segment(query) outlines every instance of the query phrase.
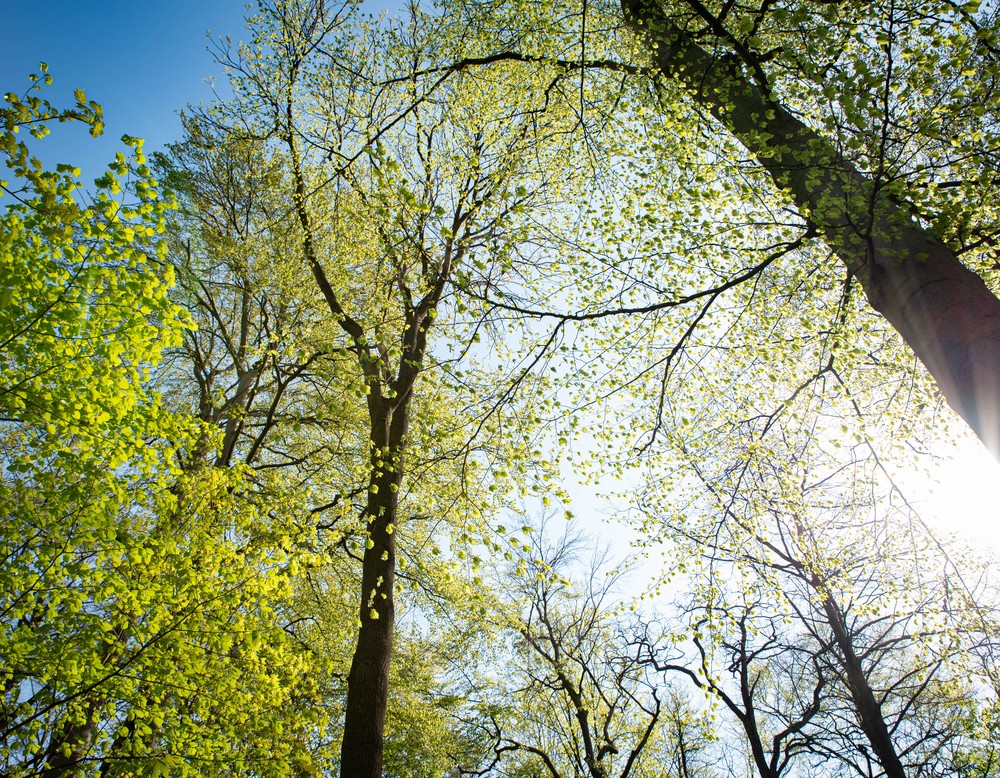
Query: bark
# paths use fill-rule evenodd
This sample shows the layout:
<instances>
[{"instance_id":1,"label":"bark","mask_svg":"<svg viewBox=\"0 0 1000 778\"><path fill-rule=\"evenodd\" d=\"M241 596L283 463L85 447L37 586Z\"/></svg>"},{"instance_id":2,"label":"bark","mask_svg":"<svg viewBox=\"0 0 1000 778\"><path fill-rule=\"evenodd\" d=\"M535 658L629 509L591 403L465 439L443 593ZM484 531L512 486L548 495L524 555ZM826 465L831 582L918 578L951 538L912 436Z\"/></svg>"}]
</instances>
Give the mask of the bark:
<instances>
[{"instance_id":1,"label":"bark","mask_svg":"<svg viewBox=\"0 0 1000 778\"><path fill-rule=\"evenodd\" d=\"M448 249L436 283L424 299L407 310L398 370L387 391L383 391L375 359L361 352L362 368L369 381L368 409L371 426L371 453L369 491L365 514L368 524L370 542L363 556L359 632L348 680L343 741L341 752L341 778L380 778L382 773L384 730L394 626L394 590L398 493L404 477L404 457L414 385L422 369L433 315L451 270L452 251ZM320 286L329 301L336 300L319 264L314 262L313 268ZM345 315L340 323L349 333L360 325Z\"/></svg>"},{"instance_id":2,"label":"bark","mask_svg":"<svg viewBox=\"0 0 1000 778\"><path fill-rule=\"evenodd\" d=\"M734 59L715 57L695 43L686 32L666 17L658 0L620 0L626 21L648 48L658 71L679 83L756 157L779 188L786 190L836 254L860 282L872 307L886 318L929 371L948 403L963 417L994 455L1000 457L1000 302L979 276L967 269L948 247L914 220L836 150L835 146L799 120L772 98L765 87L749 79Z\"/></svg>"},{"instance_id":3,"label":"bark","mask_svg":"<svg viewBox=\"0 0 1000 778\"><path fill-rule=\"evenodd\" d=\"M382 778L384 731L394 627L394 588L398 492L404 476L403 458L413 386L420 371L427 343L427 330L433 317L427 315L435 306L444 282L417 307L406 310L407 321L402 340L403 350L396 379L387 381L376 355L368 351L363 327L345 311L317 256L306 198L305 182L293 134L286 135L292 168L295 208L303 233L303 250L312 274L334 318L354 343L369 393L367 402L370 425L370 463L369 487L365 513L370 541L363 555L358 635L348 679L340 770L340 778ZM288 100L288 126L292 128L292 101Z\"/></svg>"},{"instance_id":4,"label":"bark","mask_svg":"<svg viewBox=\"0 0 1000 778\"><path fill-rule=\"evenodd\" d=\"M98 704L91 703L86 706L86 714L82 721L66 721L52 734L46 754L45 765L38 774L47 778L55 778L73 773L90 753L97 724Z\"/></svg>"},{"instance_id":5,"label":"bark","mask_svg":"<svg viewBox=\"0 0 1000 778\"><path fill-rule=\"evenodd\" d=\"M343 743L341 753L341 778L380 778L382 771L384 730L394 626L395 526L397 519L397 496L403 474L402 454L408 423L408 400L391 412L380 398L377 404L383 406L382 411L372 422L372 459L366 515L371 543L363 555L359 632L348 680Z\"/></svg>"},{"instance_id":6,"label":"bark","mask_svg":"<svg viewBox=\"0 0 1000 778\"><path fill-rule=\"evenodd\" d=\"M861 726L888 778L907 778L904 769L893 743L879 703L869 683L860 659L854 650L853 642L842 612L831 595L827 595L823 604L824 611L838 647L852 701Z\"/></svg>"}]
</instances>

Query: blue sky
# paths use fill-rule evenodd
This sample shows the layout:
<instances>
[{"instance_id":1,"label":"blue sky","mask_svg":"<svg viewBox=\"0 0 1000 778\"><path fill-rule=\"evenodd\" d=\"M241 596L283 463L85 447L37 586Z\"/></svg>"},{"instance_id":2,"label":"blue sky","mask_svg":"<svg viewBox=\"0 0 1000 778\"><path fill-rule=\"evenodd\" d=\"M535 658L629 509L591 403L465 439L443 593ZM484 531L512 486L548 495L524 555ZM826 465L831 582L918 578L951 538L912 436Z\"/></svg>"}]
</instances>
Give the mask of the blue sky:
<instances>
[{"instance_id":1,"label":"blue sky","mask_svg":"<svg viewBox=\"0 0 1000 778\"><path fill-rule=\"evenodd\" d=\"M80 127L60 127L42 144L36 144L47 163L66 161L83 167L85 181L99 175L120 147L118 140L123 133L145 138L150 151L180 137L179 109L187 104L211 99L212 93L206 79L221 74L208 50L210 30L214 38L227 35L236 40L244 37L244 0L172 0L168 2L122 2L99 0L93 2L2 0L0 35L0 92L23 92L28 84L27 77L44 60L55 82L46 92L55 104L69 105L74 88L84 88L88 97L103 104L107 126L104 139L95 143Z\"/></svg>"},{"instance_id":2,"label":"blue sky","mask_svg":"<svg viewBox=\"0 0 1000 778\"><path fill-rule=\"evenodd\" d=\"M235 42L247 36L243 19L248 9L245 0L170 0L166 2L122 2L115 0L0 0L0 93L23 93L29 84L27 76L36 70L40 61L46 62L55 82L45 92L55 105L71 105L73 90L81 88L104 107L106 130L102 140L94 142L81 127L56 127L51 137L32 146L48 166L61 161L81 166L85 183L100 175L122 145L117 141L124 133L146 139L147 153L180 138L179 110L186 105L212 99L210 80L217 76L221 85L226 81L208 49L211 40L230 36ZM397 5L393 0L366 0L363 11L371 13Z\"/></svg>"}]
</instances>

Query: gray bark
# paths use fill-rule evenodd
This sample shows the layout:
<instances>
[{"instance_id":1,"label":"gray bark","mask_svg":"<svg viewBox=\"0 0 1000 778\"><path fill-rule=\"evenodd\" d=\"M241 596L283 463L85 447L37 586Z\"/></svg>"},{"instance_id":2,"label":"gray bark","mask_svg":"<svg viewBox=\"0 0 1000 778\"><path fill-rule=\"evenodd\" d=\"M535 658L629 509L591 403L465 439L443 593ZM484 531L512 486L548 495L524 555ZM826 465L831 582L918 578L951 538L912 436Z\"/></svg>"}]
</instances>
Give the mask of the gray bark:
<instances>
[{"instance_id":1,"label":"gray bark","mask_svg":"<svg viewBox=\"0 0 1000 778\"><path fill-rule=\"evenodd\" d=\"M860 282L872 307L886 318L929 371L948 403L964 419L995 456L1000 456L1000 301L977 275L964 266L951 249L913 219L838 152L833 144L803 123L746 76L736 61L711 55L666 16L657 0L620 0L625 19L648 48L656 68L665 76L682 84L696 102L707 110L755 156L779 188L786 190L843 263Z\"/></svg>"}]
</instances>

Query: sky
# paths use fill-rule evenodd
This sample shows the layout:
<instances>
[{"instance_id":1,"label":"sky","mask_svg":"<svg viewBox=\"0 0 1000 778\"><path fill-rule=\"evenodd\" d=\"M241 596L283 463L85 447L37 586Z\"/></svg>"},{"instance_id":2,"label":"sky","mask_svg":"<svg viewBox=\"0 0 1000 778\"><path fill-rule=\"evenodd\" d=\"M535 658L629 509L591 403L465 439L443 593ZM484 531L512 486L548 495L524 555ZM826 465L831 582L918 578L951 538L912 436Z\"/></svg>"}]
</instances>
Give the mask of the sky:
<instances>
[{"instance_id":1,"label":"sky","mask_svg":"<svg viewBox=\"0 0 1000 778\"><path fill-rule=\"evenodd\" d=\"M54 84L44 92L56 106L71 106L73 91L79 88L103 106L106 124L105 136L95 143L82 127L59 127L40 149L46 163L67 162L82 168L85 182L101 175L120 147L119 138L124 134L144 138L147 154L181 138L179 112L184 106L213 100L212 80L224 87L226 79L209 48L227 35L235 42L246 38L245 16L251 7L243 0L170 0L166 2L120 2L116 0L0 0L0 93L23 93L29 85L28 75L37 71L39 62L47 62ZM363 12L376 14L399 3L394 0L366 0Z\"/></svg>"},{"instance_id":2,"label":"sky","mask_svg":"<svg viewBox=\"0 0 1000 778\"><path fill-rule=\"evenodd\" d=\"M82 127L61 126L45 144L45 160L70 162L83 168L85 180L99 176L121 146L118 140L124 133L146 139L146 151L154 150L180 138L179 109L186 105L212 99L211 77L223 75L208 50L210 40L229 35L234 41L244 37L244 0L172 0L168 3L95 0L91 2L0 0L0 91L22 94L29 84L27 78L44 60L55 83L45 92L56 105L72 105L72 92L79 87L103 106L106 120L105 137L94 143Z\"/></svg>"}]
</instances>

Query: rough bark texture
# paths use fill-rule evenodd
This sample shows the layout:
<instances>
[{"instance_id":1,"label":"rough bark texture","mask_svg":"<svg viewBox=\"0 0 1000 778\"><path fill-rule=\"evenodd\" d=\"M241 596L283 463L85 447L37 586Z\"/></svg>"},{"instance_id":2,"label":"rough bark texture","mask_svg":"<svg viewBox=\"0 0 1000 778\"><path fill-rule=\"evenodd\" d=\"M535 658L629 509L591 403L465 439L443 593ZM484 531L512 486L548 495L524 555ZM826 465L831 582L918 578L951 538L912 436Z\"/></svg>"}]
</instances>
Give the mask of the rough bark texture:
<instances>
[{"instance_id":1,"label":"rough bark texture","mask_svg":"<svg viewBox=\"0 0 1000 778\"><path fill-rule=\"evenodd\" d=\"M657 70L685 86L693 98L739 139L769 173L777 186L786 190L846 266L859 280L872 307L887 319L930 372L950 405L965 419L994 456L1000 457L1000 303L979 276L967 269L947 247L884 195L828 142L773 100L764 89L747 79L737 61L710 55L665 15L658 0L620 0L626 21L649 48Z\"/></svg>"}]
</instances>

